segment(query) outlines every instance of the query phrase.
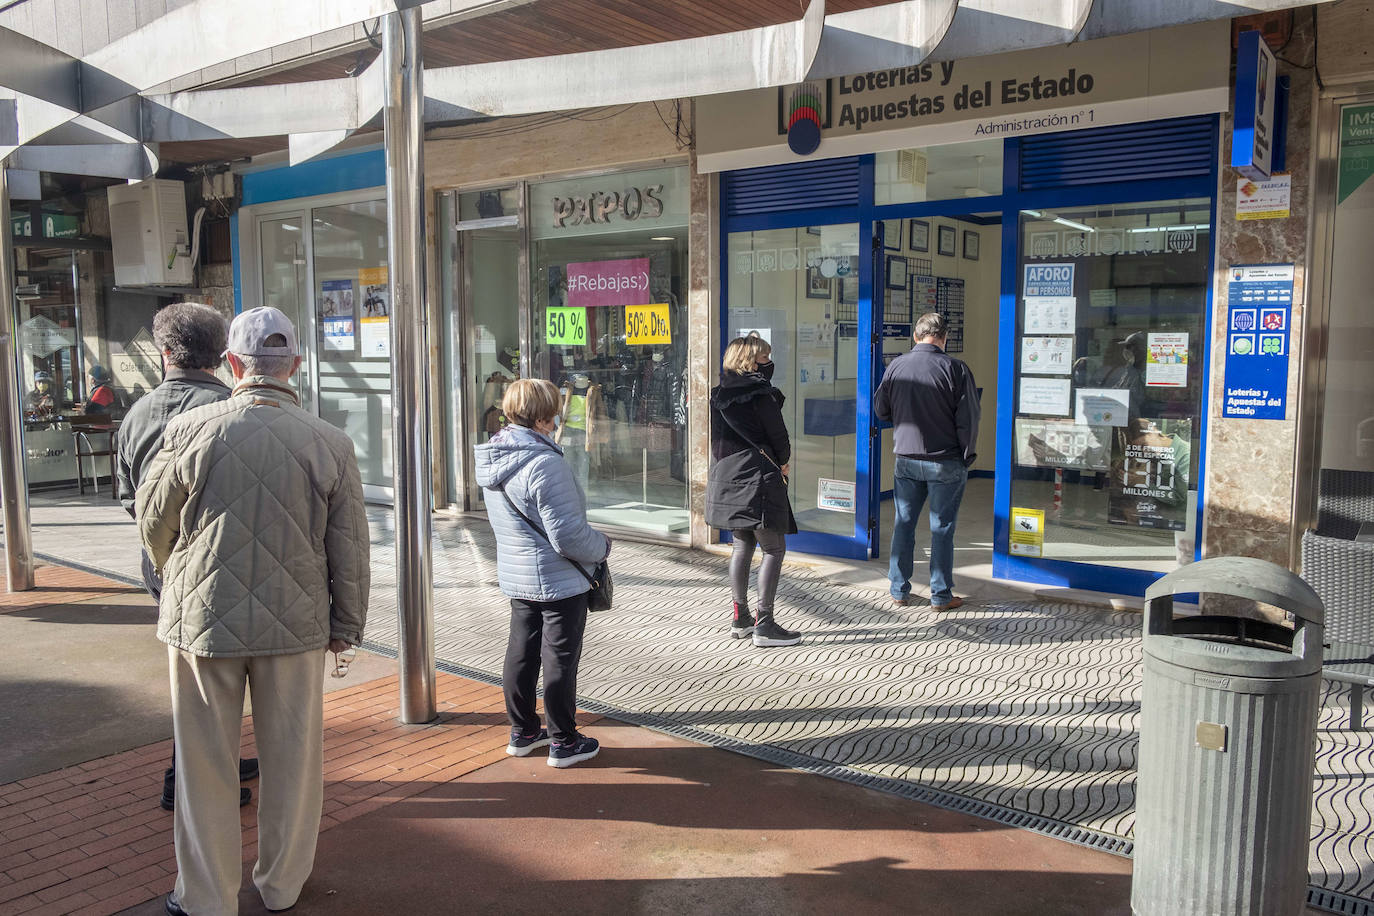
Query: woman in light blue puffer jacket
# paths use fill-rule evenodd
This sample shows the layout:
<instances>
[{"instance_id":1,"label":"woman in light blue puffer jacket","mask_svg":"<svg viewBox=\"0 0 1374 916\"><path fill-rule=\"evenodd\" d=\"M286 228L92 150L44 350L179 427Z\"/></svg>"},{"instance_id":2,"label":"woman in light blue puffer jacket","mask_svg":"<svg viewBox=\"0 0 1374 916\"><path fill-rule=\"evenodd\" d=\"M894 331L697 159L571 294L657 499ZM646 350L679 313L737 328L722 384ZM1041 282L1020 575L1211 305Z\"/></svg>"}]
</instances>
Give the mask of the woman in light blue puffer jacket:
<instances>
[{"instance_id":1,"label":"woman in light blue puffer jacket","mask_svg":"<svg viewBox=\"0 0 1374 916\"><path fill-rule=\"evenodd\" d=\"M611 541L588 525L584 496L553 437L561 402L558 390L549 381L524 379L509 385L501 406L509 424L485 444L476 446L476 479L487 491L485 503L497 543L498 581L512 608L509 642L503 672L503 688L512 729L507 754L523 757L551 743L548 764L565 768L596 756L599 742L575 731L576 678L588 611L589 581L573 563L590 572L609 553ZM536 690L542 655L547 729L542 729L536 711Z\"/></svg>"}]
</instances>

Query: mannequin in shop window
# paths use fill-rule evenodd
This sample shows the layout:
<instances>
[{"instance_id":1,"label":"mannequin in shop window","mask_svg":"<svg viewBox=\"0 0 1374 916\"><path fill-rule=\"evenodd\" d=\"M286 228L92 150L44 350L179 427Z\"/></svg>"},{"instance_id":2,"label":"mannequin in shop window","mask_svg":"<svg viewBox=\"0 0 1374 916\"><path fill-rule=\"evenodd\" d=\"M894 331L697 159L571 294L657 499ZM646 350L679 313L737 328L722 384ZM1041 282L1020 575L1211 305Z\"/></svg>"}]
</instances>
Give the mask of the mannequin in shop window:
<instances>
[{"instance_id":1,"label":"mannequin in shop window","mask_svg":"<svg viewBox=\"0 0 1374 916\"><path fill-rule=\"evenodd\" d=\"M555 435L555 442L561 446L579 484L585 495L589 478L591 458L597 447L605 442L608 430L602 387L592 382L589 376L581 372L576 372L568 378L563 387L559 429Z\"/></svg>"},{"instance_id":2,"label":"mannequin in shop window","mask_svg":"<svg viewBox=\"0 0 1374 916\"><path fill-rule=\"evenodd\" d=\"M482 411L478 434L482 442L488 439L506 425L507 421L502 411L501 405L508 385L519 377L519 351L515 348L508 347L503 349L497 359L502 368L494 371L483 382Z\"/></svg>"},{"instance_id":3,"label":"mannequin in shop window","mask_svg":"<svg viewBox=\"0 0 1374 916\"><path fill-rule=\"evenodd\" d=\"M651 453L668 453L670 457L670 474L675 479L684 480L684 452L682 444L686 424L685 379L676 352L672 346L662 349L655 349L643 367L641 388L643 395L639 420L646 430L647 446Z\"/></svg>"}]
</instances>

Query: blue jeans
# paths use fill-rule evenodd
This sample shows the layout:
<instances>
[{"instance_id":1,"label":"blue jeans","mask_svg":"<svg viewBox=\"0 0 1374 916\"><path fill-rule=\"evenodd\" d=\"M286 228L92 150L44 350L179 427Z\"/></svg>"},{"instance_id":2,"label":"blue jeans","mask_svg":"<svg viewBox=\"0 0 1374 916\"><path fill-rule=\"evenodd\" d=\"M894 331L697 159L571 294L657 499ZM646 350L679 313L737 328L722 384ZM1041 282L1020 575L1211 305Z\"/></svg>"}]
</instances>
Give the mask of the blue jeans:
<instances>
[{"instance_id":1,"label":"blue jeans","mask_svg":"<svg viewBox=\"0 0 1374 916\"><path fill-rule=\"evenodd\" d=\"M932 461L896 457L894 473L894 498L896 513L891 542L889 573L891 596L904 600L911 592L910 582L914 568L915 531L919 515L928 495L930 504L931 549L930 570L931 603L938 605L948 603L952 599L954 530L958 512L969 474L962 461L955 459Z\"/></svg>"}]
</instances>

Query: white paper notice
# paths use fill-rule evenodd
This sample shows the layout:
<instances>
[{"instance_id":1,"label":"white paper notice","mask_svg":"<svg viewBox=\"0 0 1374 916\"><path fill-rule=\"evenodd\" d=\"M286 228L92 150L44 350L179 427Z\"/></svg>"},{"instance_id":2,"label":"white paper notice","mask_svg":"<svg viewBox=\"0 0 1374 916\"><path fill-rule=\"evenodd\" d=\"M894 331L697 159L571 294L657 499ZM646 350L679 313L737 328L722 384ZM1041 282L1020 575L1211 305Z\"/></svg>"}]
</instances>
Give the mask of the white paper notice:
<instances>
[{"instance_id":1,"label":"white paper notice","mask_svg":"<svg viewBox=\"0 0 1374 916\"><path fill-rule=\"evenodd\" d=\"M1065 416L1070 415L1071 380L1067 378L1024 378L1020 379L1020 413L1034 415Z\"/></svg>"},{"instance_id":2,"label":"white paper notice","mask_svg":"<svg viewBox=\"0 0 1374 916\"><path fill-rule=\"evenodd\" d=\"M823 478L819 478L817 486L817 508L826 510L849 513L854 513L856 505L856 483L848 481Z\"/></svg>"},{"instance_id":3,"label":"white paper notice","mask_svg":"<svg viewBox=\"0 0 1374 916\"><path fill-rule=\"evenodd\" d=\"M1076 327L1076 298L1071 296L1025 297L1025 315L1024 334L1074 334Z\"/></svg>"},{"instance_id":4,"label":"white paper notice","mask_svg":"<svg viewBox=\"0 0 1374 916\"><path fill-rule=\"evenodd\" d=\"M1094 289L1090 291L1090 306L1096 308L1104 308L1117 306L1117 292L1115 288L1106 288L1104 289Z\"/></svg>"},{"instance_id":5,"label":"white paper notice","mask_svg":"<svg viewBox=\"0 0 1374 916\"><path fill-rule=\"evenodd\" d=\"M1130 389L1103 388L1105 389L1081 389L1076 392L1074 417L1076 423L1094 426L1125 426L1128 422Z\"/></svg>"},{"instance_id":6,"label":"white paper notice","mask_svg":"<svg viewBox=\"0 0 1374 916\"><path fill-rule=\"evenodd\" d=\"M1146 385L1154 387L1186 387L1188 370L1188 333L1151 333L1147 335Z\"/></svg>"},{"instance_id":7,"label":"white paper notice","mask_svg":"<svg viewBox=\"0 0 1374 916\"><path fill-rule=\"evenodd\" d=\"M1022 342L1020 370L1022 374L1055 375L1069 375L1072 358L1073 337L1023 337Z\"/></svg>"},{"instance_id":8,"label":"white paper notice","mask_svg":"<svg viewBox=\"0 0 1374 916\"><path fill-rule=\"evenodd\" d=\"M365 317L360 320L361 354L364 358L390 357L389 319L384 317Z\"/></svg>"}]
</instances>

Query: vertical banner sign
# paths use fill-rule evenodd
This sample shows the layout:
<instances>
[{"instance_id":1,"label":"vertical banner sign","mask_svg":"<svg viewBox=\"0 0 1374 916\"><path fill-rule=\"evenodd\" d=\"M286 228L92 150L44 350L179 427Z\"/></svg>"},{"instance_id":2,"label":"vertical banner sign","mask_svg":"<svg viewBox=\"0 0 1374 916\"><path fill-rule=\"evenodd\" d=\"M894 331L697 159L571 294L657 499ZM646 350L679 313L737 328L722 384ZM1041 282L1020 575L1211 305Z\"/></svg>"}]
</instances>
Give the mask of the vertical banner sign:
<instances>
[{"instance_id":1,"label":"vertical banner sign","mask_svg":"<svg viewBox=\"0 0 1374 916\"><path fill-rule=\"evenodd\" d=\"M671 344L670 317L670 304L651 304L645 305L627 306L625 326L626 344L631 345Z\"/></svg>"},{"instance_id":2,"label":"vertical banner sign","mask_svg":"<svg viewBox=\"0 0 1374 916\"><path fill-rule=\"evenodd\" d=\"M1270 177L1275 136L1275 104L1277 93L1277 69L1275 57L1258 31L1242 31L1238 37L1235 112L1231 165L1247 178L1262 182Z\"/></svg>"},{"instance_id":3,"label":"vertical banner sign","mask_svg":"<svg viewBox=\"0 0 1374 916\"><path fill-rule=\"evenodd\" d=\"M1272 265L1233 265L1229 270L1226 354L1224 368L1225 397L1222 417L1256 419L1285 419L1286 410L1294 268L1291 264Z\"/></svg>"},{"instance_id":4,"label":"vertical banner sign","mask_svg":"<svg viewBox=\"0 0 1374 916\"><path fill-rule=\"evenodd\" d=\"M567 284L566 305L580 308L606 306L641 305L651 303L649 286L650 258L568 263L566 272Z\"/></svg>"},{"instance_id":5,"label":"vertical banner sign","mask_svg":"<svg viewBox=\"0 0 1374 916\"><path fill-rule=\"evenodd\" d=\"M1374 105L1344 106L1341 116L1340 154L1338 180L1338 204L1343 203L1374 174Z\"/></svg>"}]
</instances>

